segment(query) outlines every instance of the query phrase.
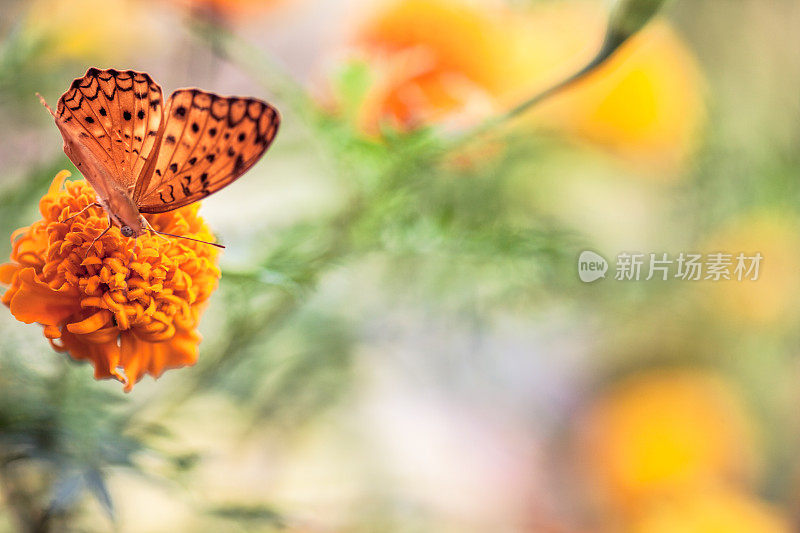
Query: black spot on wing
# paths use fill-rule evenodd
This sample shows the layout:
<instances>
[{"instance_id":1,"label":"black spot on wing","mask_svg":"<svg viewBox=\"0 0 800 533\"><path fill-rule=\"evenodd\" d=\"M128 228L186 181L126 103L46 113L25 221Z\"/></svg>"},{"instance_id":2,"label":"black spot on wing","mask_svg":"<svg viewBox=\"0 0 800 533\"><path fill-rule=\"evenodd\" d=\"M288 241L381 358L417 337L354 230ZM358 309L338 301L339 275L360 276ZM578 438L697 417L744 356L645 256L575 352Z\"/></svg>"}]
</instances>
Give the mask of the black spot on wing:
<instances>
[{"instance_id":1,"label":"black spot on wing","mask_svg":"<svg viewBox=\"0 0 800 533\"><path fill-rule=\"evenodd\" d=\"M188 175L183 177L184 181L185 179L185 184L181 184L182 189L185 196L190 196L191 194L191 190L190 192L189 186L191 182L191 176Z\"/></svg>"},{"instance_id":2,"label":"black spot on wing","mask_svg":"<svg viewBox=\"0 0 800 533\"><path fill-rule=\"evenodd\" d=\"M235 174L240 172L244 164L243 155L239 154L236 159L234 165L233 173Z\"/></svg>"}]
</instances>

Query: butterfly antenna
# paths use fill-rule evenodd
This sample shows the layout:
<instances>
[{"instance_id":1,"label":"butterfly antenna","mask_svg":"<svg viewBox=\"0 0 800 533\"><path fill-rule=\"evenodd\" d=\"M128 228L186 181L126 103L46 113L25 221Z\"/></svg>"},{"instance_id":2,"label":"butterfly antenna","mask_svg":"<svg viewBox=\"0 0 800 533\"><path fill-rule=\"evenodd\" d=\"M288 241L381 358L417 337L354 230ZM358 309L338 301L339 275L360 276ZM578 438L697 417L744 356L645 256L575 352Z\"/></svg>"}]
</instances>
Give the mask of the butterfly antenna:
<instances>
[{"instance_id":1,"label":"butterfly antenna","mask_svg":"<svg viewBox=\"0 0 800 533\"><path fill-rule=\"evenodd\" d=\"M41 94L37 92L36 95L39 99L40 101L45 107L54 118L55 114L52 109L47 103L44 98Z\"/></svg>"},{"instance_id":2,"label":"butterfly antenna","mask_svg":"<svg viewBox=\"0 0 800 533\"><path fill-rule=\"evenodd\" d=\"M150 231L156 234L166 236L188 240L213 246L223 249L226 247L222 245L217 243L215 243L189 237L172 234L164 232L157 231L151 228Z\"/></svg>"}]
</instances>

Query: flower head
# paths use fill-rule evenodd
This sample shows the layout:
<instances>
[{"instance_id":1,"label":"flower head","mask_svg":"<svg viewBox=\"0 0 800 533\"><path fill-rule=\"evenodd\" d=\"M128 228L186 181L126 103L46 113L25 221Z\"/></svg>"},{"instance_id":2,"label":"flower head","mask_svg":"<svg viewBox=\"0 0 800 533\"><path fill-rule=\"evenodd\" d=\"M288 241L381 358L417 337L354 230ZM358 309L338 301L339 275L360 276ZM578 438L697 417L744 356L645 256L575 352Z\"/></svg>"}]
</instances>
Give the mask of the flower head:
<instances>
[{"instance_id":1,"label":"flower head","mask_svg":"<svg viewBox=\"0 0 800 533\"><path fill-rule=\"evenodd\" d=\"M422 125L441 122L475 121L494 111L494 98L504 87L509 42L504 31L502 13L484 6L477 6L462 0L398 0L383 4L367 19L355 38L354 46L376 70L376 80L367 97L360 117L363 129L371 133L377 132L383 122L402 130L409 130Z\"/></svg>"},{"instance_id":2,"label":"flower head","mask_svg":"<svg viewBox=\"0 0 800 533\"><path fill-rule=\"evenodd\" d=\"M44 334L57 351L67 351L75 360L86 360L94 364L96 379L113 377L124 383L127 392L146 372L157 378L167 369L193 364L197 358L199 338L196 327L204 304L216 287L220 272L215 262L218 251L211 246L186 240L147 235L135 240L123 236L115 225L92 245L93 240L108 226L108 217L102 208L94 206L80 212L95 201L95 191L83 180L64 182L70 172L61 171L39 203L42 219L13 233L11 263L0 266L0 281L10 286L1 298L17 319L26 323L38 323L44 326ZM173 211L147 217L156 230L212 241L214 237L197 213L198 203Z\"/></svg>"},{"instance_id":3,"label":"flower head","mask_svg":"<svg viewBox=\"0 0 800 533\"><path fill-rule=\"evenodd\" d=\"M605 496L612 507L627 511L637 510L645 502L721 482L747 487L757 475L757 434L736 390L720 377L699 370L675 369L640 373L616 383L593 404L580 424L580 442L581 462L585 467L592 486Z\"/></svg>"},{"instance_id":4,"label":"flower head","mask_svg":"<svg viewBox=\"0 0 800 533\"><path fill-rule=\"evenodd\" d=\"M57 64L67 61L102 63L137 57L141 54L148 54L158 49L156 43L161 41L159 17L138 0L75 0L68 2L56 0L33 0L25 3L27 14L21 22L21 30L25 36L39 42L43 60ZM80 26L80 31L73 30Z\"/></svg>"}]
</instances>

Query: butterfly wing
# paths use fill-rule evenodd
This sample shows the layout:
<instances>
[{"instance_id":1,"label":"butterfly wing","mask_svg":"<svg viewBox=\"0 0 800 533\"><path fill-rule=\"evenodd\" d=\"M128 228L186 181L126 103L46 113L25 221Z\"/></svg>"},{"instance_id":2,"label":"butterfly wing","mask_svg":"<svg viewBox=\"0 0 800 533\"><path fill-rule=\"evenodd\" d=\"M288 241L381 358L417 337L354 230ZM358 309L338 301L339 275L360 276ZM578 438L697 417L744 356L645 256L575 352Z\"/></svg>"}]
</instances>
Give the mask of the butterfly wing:
<instances>
[{"instance_id":1,"label":"butterfly wing","mask_svg":"<svg viewBox=\"0 0 800 533\"><path fill-rule=\"evenodd\" d=\"M75 79L68 90L59 99L55 114L56 122L65 140L65 152L99 194L105 198L112 183L119 185L127 193L132 191L138 177L151 157L155 158L156 142L163 118L162 90L147 74L133 71L101 70L90 68L82 78Z\"/></svg>"},{"instance_id":2,"label":"butterfly wing","mask_svg":"<svg viewBox=\"0 0 800 533\"><path fill-rule=\"evenodd\" d=\"M181 89L173 93L166 104L165 119L158 156L151 174L142 175L136 186L133 197L141 213L158 213L172 210L197 201L221 189L242 175L260 159L272 142L278 130L280 118L276 109L264 102L251 98L225 97L195 89Z\"/></svg>"}]
</instances>

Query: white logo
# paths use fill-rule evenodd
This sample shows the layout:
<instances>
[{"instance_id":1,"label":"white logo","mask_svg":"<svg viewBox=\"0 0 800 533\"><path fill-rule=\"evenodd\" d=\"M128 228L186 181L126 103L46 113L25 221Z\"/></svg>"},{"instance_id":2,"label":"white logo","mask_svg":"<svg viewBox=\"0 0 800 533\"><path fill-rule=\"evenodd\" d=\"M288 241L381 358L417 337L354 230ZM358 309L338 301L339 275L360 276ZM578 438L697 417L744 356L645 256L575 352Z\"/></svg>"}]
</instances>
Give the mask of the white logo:
<instances>
[{"instance_id":1,"label":"white logo","mask_svg":"<svg viewBox=\"0 0 800 533\"><path fill-rule=\"evenodd\" d=\"M602 278L604 278L609 266L605 258L594 252L590 251L583 251L578 258L578 273L581 280L586 283L590 283Z\"/></svg>"}]
</instances>

